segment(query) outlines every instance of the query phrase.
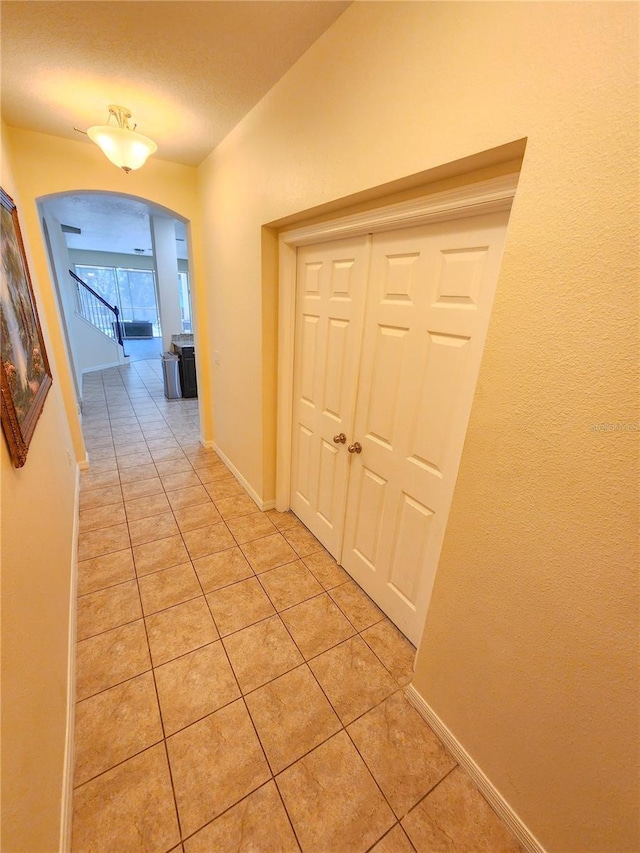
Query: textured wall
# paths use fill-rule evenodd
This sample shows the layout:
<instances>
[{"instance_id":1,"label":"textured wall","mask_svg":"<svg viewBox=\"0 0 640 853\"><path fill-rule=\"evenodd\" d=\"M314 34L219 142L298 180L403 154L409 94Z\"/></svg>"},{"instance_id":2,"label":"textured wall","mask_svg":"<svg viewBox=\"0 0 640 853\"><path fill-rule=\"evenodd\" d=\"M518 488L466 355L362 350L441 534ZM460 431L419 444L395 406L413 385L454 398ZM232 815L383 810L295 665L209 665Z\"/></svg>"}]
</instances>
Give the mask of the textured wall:
<instances>
[{"instance_id":1,"label":"textured wall","mask_svg":"<svg viewBox=\"0 0 640 853\"><path fill-rule=\"evenodd\" d=\"M49 280L48 265L35 200L51 194L90 191L118 193L151 201L176 213L190 222L190 256L193 260L192 279L192 298L194 302L194 313L206 303L206 284L202 275L201 234L197 202L196 170L192 167L175 164L152 157L143 169L126 174L113 166L96 146L14 128L6 128L14 156L14 168L23 201L23 229L31 236L34 267L44 284ZM84 449L77 414L76 401L59 320L54 288L43 285L43 308L51 324L52 343L61 364L60 380L77 458L84 459ZM198 375L202 377L201 410L201 430L204 437L211 440L213 432L208 361L204 358L198 365ZM208 334L206 310L200 310L196 317L196 331L201 350L208 347Z\"/></svg>"},{"instance_id":2,"label":"textured wall","mask_svg":"<svg viewBox=\"0 0 640 853\"><path fill-rule=\"evenodd\" d=\"M526 137L526 154L509 228L504 262L450 521L415 678L418 689L548 849L560 853L620 853L637 849L636 727L637 615L634 578L636 433L591 431L593 421L635 421L637 242L637 5L622 3L354 3L200 167L210 317L221 363L213 366L217 442L260 494L272 498L274 338L274 275L269 272L271 244L261 238L261 225Z\"/></svg>"},{"instance_id":3,"label":"textured wall","mask_svg":"<svg viewBox=\"0 0 640 853\"><path fill-rule=\"evenodd\" d=\"M2 850L10 853L25 851L53 851L59 849L67 711L69 632L75 486L75 466L72 440L66 421L60 383L60 370L53 350L50 333L42 307L42 283L35 274L29 239L22 229L48 355L54 380L34 433L25 465L18 470L13 467L4 438L0 438L2 530L1 562L2 690L1 713L2 743ZM22 225L22 199L13 177L12 158L2 125L2 187L15 199Z\"/></svg>"}]
</instances>

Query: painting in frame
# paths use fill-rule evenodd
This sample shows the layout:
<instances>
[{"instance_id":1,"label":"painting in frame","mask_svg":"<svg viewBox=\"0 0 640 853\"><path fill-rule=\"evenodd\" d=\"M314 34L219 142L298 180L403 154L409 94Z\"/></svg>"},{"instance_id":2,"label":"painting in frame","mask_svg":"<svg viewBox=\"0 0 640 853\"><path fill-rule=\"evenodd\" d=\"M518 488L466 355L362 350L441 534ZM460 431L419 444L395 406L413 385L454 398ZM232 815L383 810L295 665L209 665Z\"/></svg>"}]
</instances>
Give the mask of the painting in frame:
<instances>
[{"instance_id":1,"label":"painting in frame","mask_svg":"<svg viewBox=\"0 0 640 853\"><path fill-rule=\"evenodd\" d=\"M15 204L6 192L0 188L0 235L2 264L0 272L0 336L1 364L0 381L2 426L14 467L19 468L25 464L30 442L52 381L52 377L45 348Z\"/></svg>"}]
</instances>

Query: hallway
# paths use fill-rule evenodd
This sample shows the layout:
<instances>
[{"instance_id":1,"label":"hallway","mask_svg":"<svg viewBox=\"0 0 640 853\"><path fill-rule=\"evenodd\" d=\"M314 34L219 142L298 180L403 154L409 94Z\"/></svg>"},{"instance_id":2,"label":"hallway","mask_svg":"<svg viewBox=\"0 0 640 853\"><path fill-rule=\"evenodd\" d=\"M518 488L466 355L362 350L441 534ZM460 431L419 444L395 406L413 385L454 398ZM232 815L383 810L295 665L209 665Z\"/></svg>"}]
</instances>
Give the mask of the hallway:
<instances>
[{"instance_id":1,"label":"hallway","mask_svg":"<svg viewBox=\"0 0 640 853\"><path fill-rule=\"evenodd\" d=\"M261 512L215 453L198 445L198 400L165 400L159 358L84 376L83 429L92 467L81 476L78 590L73 851L114 852L306 851L316 853L434 851L513 852L521 849L427 725L404 698L403 688L411 679L415 650L291 513Z\"/></svg>"}]
</instances>

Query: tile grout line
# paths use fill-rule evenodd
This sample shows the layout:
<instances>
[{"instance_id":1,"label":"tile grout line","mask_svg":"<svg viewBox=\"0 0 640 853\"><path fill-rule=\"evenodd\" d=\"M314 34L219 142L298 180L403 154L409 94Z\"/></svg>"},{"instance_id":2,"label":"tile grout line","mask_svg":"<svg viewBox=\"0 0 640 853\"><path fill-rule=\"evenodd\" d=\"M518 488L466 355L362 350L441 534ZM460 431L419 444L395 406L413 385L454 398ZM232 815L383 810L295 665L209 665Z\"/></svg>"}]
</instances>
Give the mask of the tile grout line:
<instances>
[{"instance_id":1,"label":"tile grout line","mask_svg":"<svg viewBox=\"0 0 640 853\"><path fill-rule=\"evenodd\" d=\"M246 696L264 687L298 668L305 667L311 674L315 682L321 691L330 708L332 708L333 712L336 716L340 725L339 731L346 731L349 741L354 747L357 753L363 762L367 770L374 780L374 782L380 791L385 801L390 805L372 773L369 769L366 762L351 739L347 730L347 725L350 725L362 716L363 716L371 710L389 698L388 696L381 700L362 714L352 720L347 724L343 723L336 711L331 701L318 681L315 675L309 666L309 661L313 660L328 651L341 645L357 636L361 637L366 646L372 653L392 679L394 684L398 684L397 680L389 670L384 663L370 646L362 635L363 632L379 622L384 621L384 614L381 614L381 617L378 621L366 626L360 630L357 629L356 625L352 622L347 613L340 605L339 602L334 600L330 594L330 590L343 585L343 584L337 584L333 587L325 588L321 583L322 590L308 598L304 598L300 601L293 604L288 607L278 610L275 608L275 604L268 591L261 579L261 575L265 575L269 572L287 565L289 565L294 562L301 561L307 571L317 581L312 571L304 562L305 557L310 556L310 554L306 554L303 556L297 552L295 548L292 548L296 554L296 559L291 561L279 564L278 565L259 573L251 566L253 573L254 571L253 577L257 579L261 590L262 590L268 601L270 601L275 610L275 613L263 619L244 627L225 636L230 636L241 631L246 627L251 627L251 625L259 624L262 621L266 621L266 618L272 619L275 615L278 617L280 622L284 627L294 646L296 648L302 659L300 663L285 672L278 675L261 685L245 693L239 685L236 674L227 652L226 647L223 641L224 638L220 635L219 629L209 601L207 597L208 594L204 592L204 588L199 575L193 564L194 557L192 557L190 553L183 535L183 532L191 532L181 530L175 516L175 510L172 504L168 501L174 520L178 528L182 543L189 557L189 562L194 572L203 597L208 608L212 620L217 632L219 641L220 641L225 654L225 657L232 673L237 687L240 693L240 697L243 702L243 704L251 722L252 726L261 748L262 753L270 772L270 780L267 780L264 784L268 784L268 781L275 781L277 776L279 775L298 761L305 757L313 751L321 746L337 734L338 732L334 733L320 743L315 745L301 756L296 757L296 759L277 773L274 773L268 760L265 749L248 707L246 700ZM330 600L335 604L356 633L352 636L329 648L308 659L304 655L300 647L291 633L288 627L282 618L280 614L298 605L321 595L327 595ZM136 586L138 593L145 630L145 635L147 643L147 650L149 654L151 666L151 671L153 671L154 684L157 704L160 716L163 734L163 741L165 745L165 750L170 773L171 775L171 765L169 759L167 745L167 737L166 730L162 713L162 708L160 703L156 680L155 679L155 673L156 665L153 664L153 660L151 656L151 651L148 633L146 623L147 616L155 614L146 614L142 605L142 599L139 582L140 577L144 577L157 572L165 570L166 569L159 569L146 575L140 576L138 574L137 568L135 564L135 557L134 560L134 567ZM290 824L295 837L299 845L299 841L293 825L291 817L282 798L278 785L276 783L276 789ZM231 547L238 547L243 554L242 545L248 543L240 543L236 538L236 537L229 528L227 524L227 520L233 520L223 518L222 521L235 542L236 542L236 545ZM180 450L182 454L189 463L192 471L199 477L197 470L193 465L190 456L183 450L184 445L180 445ZM125 509L125 515L130 546L129 551L130 549L133 555L133 549L134 547L131 541L129 523L130 519L126 513L126 507ZM173 793L175 810L179 820L179 813L177 807L177 801L172 775L171 777L171 781ZM274 523L274 533L280 534L288 543L288 541L284 535L286 528L279 528ZM162 494L166 497L168 493L156 466L156 474L159 478L163 490ZM232 804L227 811L232 808L244 799L245 799L263 786L257 786L259 787L250 792L243 798L235 803ZM219 589L227 589L244 581L236 581L218 588ZM125 469L121 469L117 467L117 457L115 457L116 470L117 472L121 490L123 485L120 479L120 471ZM153 457L151 450L147 443L147 449L152 461L150 464L156 465L156 461ZM180 602L176 605L172 605L159 611L154 611L154 613L159 612L163 612L170 609L173 607L186 602ZM393 695L403 689L399 684L397 689L394 689L390 695ZM216 503L208 492L211 503L219 512ZM254 540L248 540L248 542L258 541L264 537L274 535L270 533L265 536ZM397 818L393 826L387 831L389 832L400 822ZM198 721L193 721L178 731L182 731L190 725ZM213 819L203 826L207 825L221 815L216 815ZM252 513L246 513L239 516L235 516L232 518L238 518ZM158 744L154 744L141 751L142 752ZM318 550L310 553L316 553L325 549L319 548ZM229 549L221 549L220 551L211 553L220 553L223 551ZM120 584L115 584L105 588L112 588L113 586L117 586ZM230 703L227 704L216 710L221 710L222 707L227 707ZM177 658L184 656L184 655L180 655L171 660L179 659ZM203 827L199 827L195 832L199 832ZM182 835L182 831L180 829L180 837L185 840ZM200 597L199 595L194 597L194 599L187 599L189 600L193 600ZM128 503L124 499L124 493L123 496L123 504ZM350 579L346 579L343 583L348 583ZM206 490L206 485L200 481L205 488ZM206 715L201 718L203 719L210 715ZM376 844L381 840L379 839L374 843ZM135 407L132 405L133 409L135 413ZM144 438L146 444L148 439ZM391 808L391 810L395 817L395 814ZM217 589L212 591L213 592L217 592ZM151 540L155 542L160 540ZM188 652L184 654L189 654L192 652ZM138 420L136 415L133 416ZM141 426L140 421L138 421L139 425ZM97 528L100 529L108 529L106 528ZM233 702L238 701L236 698ZM198 530L202 528L194 528ZM291 546L291 542L287 544ZM113 554L117 552L109 552ZM173 567L165 567L169 569ZM202 648L205 646L201 646L198 648ZM160 664L157 666L164 665L165 664ZM171 490L174 491L181 491L179 490ZM150 671L148 669L144 672ZM153 515L148 517L154 517ZM207 524L202 526L208 526ZM136 619L131 621L137 621ZM129 622L124 624L130 624ZM139 676L133 676L134 678ZM180 822L178 826L181 826ZM192 837L190 834L189 838ZM131 500L136 500L135 498ZM127 583L126 581L122 583ZM125 761L129 759L124 759ZM171 431L170 426L169 429Z\"/></svg>"}]
</instances>

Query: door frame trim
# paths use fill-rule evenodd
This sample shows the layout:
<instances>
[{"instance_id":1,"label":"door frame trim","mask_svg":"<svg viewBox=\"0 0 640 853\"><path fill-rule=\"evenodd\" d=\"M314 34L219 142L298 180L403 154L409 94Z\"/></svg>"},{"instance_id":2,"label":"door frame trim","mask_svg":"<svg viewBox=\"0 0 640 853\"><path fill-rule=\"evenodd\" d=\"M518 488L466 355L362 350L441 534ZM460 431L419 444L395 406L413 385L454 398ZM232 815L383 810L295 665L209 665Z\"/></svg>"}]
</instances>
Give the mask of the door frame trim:
<instances>
[{"instance_id":1,"label":"door frame trim","mask_svg":"<svg viewBox=\"0 0 640 853\"><path fill-rule=\"evenodd\" d=\"M432 223L511 209L520 173L511 174L410 200L283 231L279 235L277 431L276 484L276 510L284 511L290 508L291 451L292 445L293 371L294 355L297 250L299 246Z\"/></svg>"}]
</instances>

